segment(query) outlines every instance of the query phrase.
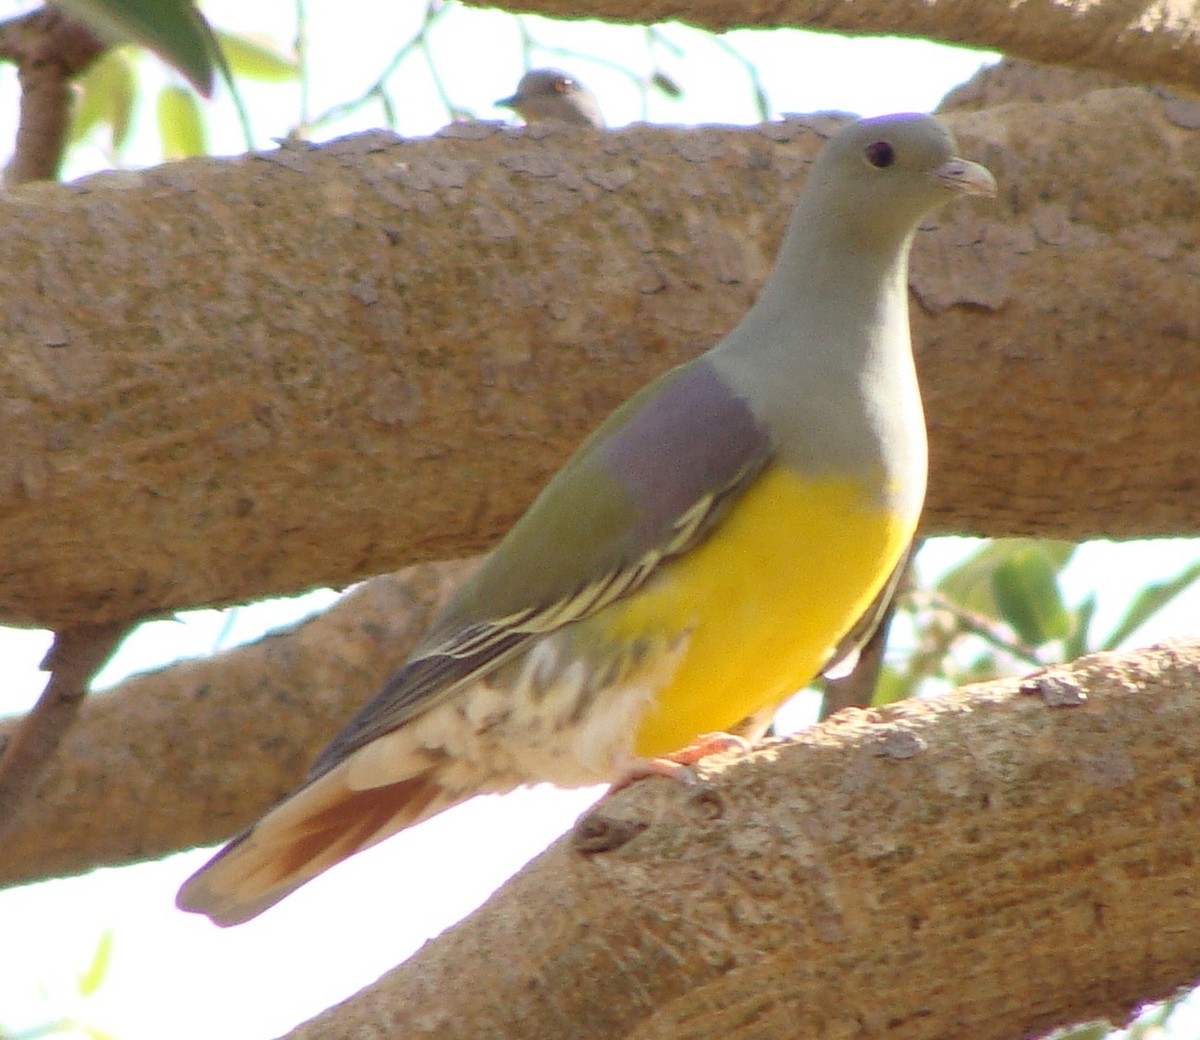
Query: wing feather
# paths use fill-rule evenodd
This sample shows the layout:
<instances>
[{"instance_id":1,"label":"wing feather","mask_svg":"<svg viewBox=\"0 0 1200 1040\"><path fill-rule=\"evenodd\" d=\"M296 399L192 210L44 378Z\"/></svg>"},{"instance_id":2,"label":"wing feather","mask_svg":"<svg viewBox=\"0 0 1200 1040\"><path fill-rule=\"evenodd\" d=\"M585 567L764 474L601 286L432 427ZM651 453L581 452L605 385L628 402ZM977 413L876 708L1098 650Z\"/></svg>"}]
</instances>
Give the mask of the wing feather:
<instances>
[{"instance_id":1,"label":"wing feather","mask_svg":"<svg viewBox=\"0 0 1200 1040\"><path fill-rule=\"evenodd\" d=\"M450 633L439 642L415 655L391 678L380 694L360 711L315 762L309 774L309 781L327 772L360 747L398 727L494 669L544 635L589 616L640 588L662 564L687 552L711 531L725 511L769 460L765 454L752 460L725 486L707 494L679 517L666 544L652 548L627 566L615 568L553 602L488 621L481 621Z\"/></svg>"},{"instance_id":2,"label":"wing feather","mask_svg":"<svg viewBox=\"0 0 1200 1040\"><path fill-rule=\"evenodd\" d=\"M702 541L773 456L774 444L744 399L729 389L703 357L668 373L633 397L588 439L440 616L427 637L376 698L362 709L313 765L310 778L320 776L362 745L401 725L528 648L533 640L592 615L640 588L661 567Z\"/></svg>"},{"instance_id":3,"label":"wing feather","mask_svg":"<svg viewBox=\"0 0 1200 1040\"><path fill-rule=\"evenodd\" d=\"M860 651L871 639L891 609L913 550L913 544L909 543L893 570L875 598L849 632L843 637L822 669L822 676L827 679L836 680L849 675L857 665Z\"/></svg>"}]
</instances>

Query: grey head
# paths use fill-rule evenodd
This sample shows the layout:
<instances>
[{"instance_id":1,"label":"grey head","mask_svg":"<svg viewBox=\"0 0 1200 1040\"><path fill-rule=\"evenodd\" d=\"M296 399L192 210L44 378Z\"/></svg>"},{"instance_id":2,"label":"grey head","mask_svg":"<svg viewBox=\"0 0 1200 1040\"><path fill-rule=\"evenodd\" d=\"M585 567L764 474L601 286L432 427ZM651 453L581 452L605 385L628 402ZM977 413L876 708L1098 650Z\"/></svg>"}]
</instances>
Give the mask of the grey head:
<instances>
[{"instance_id":1,"label":"grey head","mask_svg":"<svg viewBox=\"0 0 1200 1040\"><path fill-rule=\"evenodd\" d=\"M559 69L542 68L529 71L521 79L514 95L496 101L496 106L512 108L529 124L552 121L603 128L605 123L595 96L573 76Z\"/></svg>"},{"instance_id":2,"label":"grey head","mask_svg":"<svg viewBox=\"0 0 1200 1040\"><path fill-rule=\"evenodd\" d=\"M995 195L995 181L984 167L958 157L955 138L945 124L930 115L902 114L865 119L849 125L829 140L816 161L803 190L800 207L807 221L814 221L814 212L822 213L827 226L837 227L838 233L851 241L895 242L904 238L928 212L955 195Z\"/></svg>"}]
</instances>

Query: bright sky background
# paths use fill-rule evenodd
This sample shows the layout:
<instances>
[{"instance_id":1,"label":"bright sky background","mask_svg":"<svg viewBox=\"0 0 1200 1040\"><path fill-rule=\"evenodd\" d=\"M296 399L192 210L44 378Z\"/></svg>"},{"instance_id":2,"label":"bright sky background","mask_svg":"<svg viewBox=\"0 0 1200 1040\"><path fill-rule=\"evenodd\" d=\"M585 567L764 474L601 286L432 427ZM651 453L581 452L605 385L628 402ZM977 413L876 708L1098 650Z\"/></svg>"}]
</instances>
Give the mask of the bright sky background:
<instances>
[{"instance_id":1,"label":"bright sky background","mask_svg":"<svg viewBox=\"0 0 1200 1040\"><path fill-rule=\"evenodd\" d=\"M365 985L482 902L495 887L570 825L598 793L537 790L478 800L413 829L323 876L253 923L226 932L172 907L177 885L210 854L201 850L154 863L0 892L0 1026L21 1031L72 1009L73 980L86 967L102 931L114 929L112 973L96 995L77 1008L80 1017L123 1040L188 1040L218 1036L231 1040L275 1036ZM776 112L930 110L947 90L970 77L988 56L913 41L859 40L792 32L730 34L728 39L758 67ZM604 61L653 70L643 30L584 23L562 26L528 19L540 43L599 55L599 63L558 54L537 54L536 63L564 66L597 91L610 126L640 119L675 123L757 121L745 71L716 45L679 26L666 31L688 53L681 58L660 47L657 60L686 90L680 102L654 97L646 113L637 89ZM398 42L416 31L422 4L310 0L314 113L359 93L387 64ZM490 102L511 92L522 70L517 32L511 19L495 12L459 10L442 22L434 36L434 55L454 101L489 118L503 118ZM334 594L320 591L302 599L244 609L228 633L222 616L210 610L147 627L127 645L102 678L109 683L130 672L246 639L328 604ZM1072 566L1067 591L1077 601L1103 572L1102 615L1114 619L1131 589L1172 574L1200 553L1195 543L1174 542L1123 548L1088 547ZM22 711L38 693L44 678L36 669L49 636L0 631L0 711ZM269 33L286 46L293 32L293 7L284 0L221 0L204 6L218 28ZM393 82L404 134L417 135L436 130L445 120L418 62ZM263 147L296 122L297 92L291 87L251 87L246 94ZM1200 597L1191 596L1142 638L1196 633ZM16 106L15 77L0 77L0 135L9 135ZM225 120L214 140L217 151L238 152L243 144L233 120ZM942 546L925 560L933 568L962 553L962 546ZM341 133L378 124L377 108L339 129ZM139 159L157 161L153 135L141 135ZM804 724L812 710L806 703L790 714L791 725ZM172 77L152 66L147 75L166 83ZM105 161L99 149L87 159L93 169Z\"/></svg>"}]
</instances>

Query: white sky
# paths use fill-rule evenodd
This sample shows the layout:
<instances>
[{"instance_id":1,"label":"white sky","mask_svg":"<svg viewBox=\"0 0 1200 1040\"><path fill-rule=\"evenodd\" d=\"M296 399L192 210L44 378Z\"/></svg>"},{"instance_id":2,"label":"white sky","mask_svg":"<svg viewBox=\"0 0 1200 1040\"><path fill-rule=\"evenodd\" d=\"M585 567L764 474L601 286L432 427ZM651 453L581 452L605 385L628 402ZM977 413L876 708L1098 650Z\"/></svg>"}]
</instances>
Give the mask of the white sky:
<instances>
[{"instance_id":1,"label":"white sky","mask_svg":"<svg viewBox=\"0 0 1200 1040\"><path fill-rule=\"evenodd\" d=\"M116 932L111 974L97 994L77 1007L81 1018L124 1040L220 1038L235 1040L273 1036L359 989L479 904L494 888L565 829L597 793L538 789L502 798L480 799L409 831L323 876L253 923L227 931L173 909L174 890L209 854L197 851L154 863L0 892L0 1026L18 1031L72 1009L73 985L105 928ZM757 65L776 111L847 110L869 115L901 110L930 110L948 89L971 76L985 56L913 41L853 40L827 35L779 32L730 34L729 40ZM422 4L311 0L315 112L357 93L386 65L396 44L414 31ZM511 92L522 70L516 30L510 19L493 11L456 11L434 34L434 54L454 100L491 118L503 117L489 103ZM661 64L687 91L678 104L654 97L647 116L655 122L752 122L756 119L747 79L736 63L692 32L675 26L666 33L689 50L683 60L660 48ZM1116 617L1130 589L1173 573L1200 553L1195 543L1175 542L1128 548L1090 547L1079 555L1067 583L1073 600L1104 578L1103 613ZM105 679L214 648L225 620L214 612L199 612L183 622L161 622L131 640ZM586 23L558 26L529 19L539 41L652 70L643 30ZM0 631L0 659L4 664L0 711L20 711L36 696L44 679L36 669L49 637ZM600 63L549 53L534 60L570 69L597 92L611 126L643 118L641 97L625 78ZM224 0L204 5L218 28L272 33L286 44L291 35L292 4L262 0ZM394 81L405 134L433 131L445 121L417 62ZM296 92L290 87L257 87L247 92L262 147L295 123ZM327 604L333 594L316 593L305 599L245 610L239 617L233 642ZM1196 634L1200 597L1193 596L1161 621L1154 635ZM0 134L9 133L16 97L12 77L0 79ZM236 152L242 147L237 129L227 120L213 138L218 150ZM380 120L377 108L338 129L367 128ZM139 158L155 161L153 134L139 137ZM933 550L934 567L964 550L953 546ZM792 712L791 725L803 724L810 705ZM162 82L170 78L152 67L147 75Z\"/></svg>"}]
</instances>

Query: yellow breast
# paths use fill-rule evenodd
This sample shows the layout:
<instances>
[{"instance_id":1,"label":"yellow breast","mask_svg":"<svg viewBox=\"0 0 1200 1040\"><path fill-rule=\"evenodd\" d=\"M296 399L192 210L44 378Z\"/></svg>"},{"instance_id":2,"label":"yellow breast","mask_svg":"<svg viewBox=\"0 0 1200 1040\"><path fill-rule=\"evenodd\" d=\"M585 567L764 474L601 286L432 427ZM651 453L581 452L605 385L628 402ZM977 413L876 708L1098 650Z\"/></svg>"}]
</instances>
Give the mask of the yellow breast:
<instances>
[{"instance_id":1,"label":"yellow breast","mask_svg":"<svg viewBox=\"0 0 1200 1040\"><path fill-rule=\"evenodd\" d=\"M635 754L652 758L680 748L702 733L727 729L750 714L781 702L812 680L835 647L875 598L914 533L916 517L890 515L854 480L807 481L778 466L769 468L742 496L710 537L686 556L666 566L643 590L603 612L607 639L620 640L688 633L684 658L642 721L635 742Z\"/></svg>"}]
</instances>

